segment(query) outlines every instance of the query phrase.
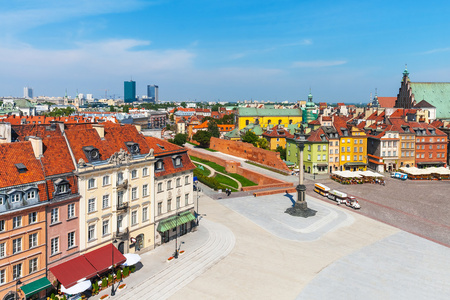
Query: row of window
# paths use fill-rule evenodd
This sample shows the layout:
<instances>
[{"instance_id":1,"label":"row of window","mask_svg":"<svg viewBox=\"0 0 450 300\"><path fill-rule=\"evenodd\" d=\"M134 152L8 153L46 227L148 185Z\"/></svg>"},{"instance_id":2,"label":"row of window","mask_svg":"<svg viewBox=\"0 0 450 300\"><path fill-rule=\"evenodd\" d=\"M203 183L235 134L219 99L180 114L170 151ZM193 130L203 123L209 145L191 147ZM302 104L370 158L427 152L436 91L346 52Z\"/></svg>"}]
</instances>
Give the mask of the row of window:
<instances>
[{"instance_id":1,"label":"row of window","mask_svg":"<svg viewBox=\"0 0 450 300\"><path fill-rule=\"evenodd\" d=\"M439 158L446 158L445 153L437 153L436 157ZM416 158L424 158L424 154L423 153L421 154L416 154ZM429 153L428 158L433 158L433 153Z\"/></svg>"},{"instance_id":2,"label":"row of window","mask_svg":"<svg viewBox=\"0 0 450 300\"><path fill-rule=\"evenodd\" d=\"M383 151L382 153L382 157L384 157L388 156L386 157L395 156L393 157L397 156L397 151L394 151L390 152L392 151L387 151L387 155L386 156L386 151Z\"/></svg>"},{"instance_id":3,"label":"row of window","mask_svg":"<svg viewBox=\"0 0 450 300\"><path fill-rule=\"evenodd\" d=\"M387 144L387 147L397 147L397 141L383 141L382 146L385 147L386 147Z\"/></svg>"},{"instance_id":4,"label":"row of window","mask_svg":"<svg viewBox=\"0 0 450 300\"><path fill-rule=\"evenodd\" d=\"M23 199L25 200L36 199L37 195L37 191L35 190L25 192L21 191L14 191L16 192L9 194L11 195L0 195L0 205L4 205L8 199L10 203L15 203L19 202Z\"/></svg>"},{"instance_id":5,"label":"row of window","mask_svg":"<svg viewBox=\"0 0 450 300\"><path fill-rule=\"evenodd\" d=\"M161 182L160 181L157 185L157 191L160 192L164 191L163 187L163 183ZM166 190L169 190L173 188L172 185L172 180L168 180L166 184ZM181 182L181 178L178 178L174 181L176 181L176 187L180 187L182 186ZM189 183L189 176L185 176L185 185L188 185Z\"/></svg>"},{"instance_id":6,"label":"row of window","mask_svg":"<svg viewBox=\"0 0 450 300\"><path fill-rule=\"evenodd\" d=\"M110 175L106 175L102 177L102 186L106 186L111 184L111 177ZM96 180L95 178L90 178L88 181L88 189L96 188L97 187ZM139 171L138 169L134 169L130 171L131 175L131 180L139 178ZM117 180L119 184L123 182L124 178L124 173L122 172L118 172L117 175ZM142 173L142 177L145 177L149 175L149 169L148 167L144 167L141 171Z\"/></svg>"},{"instance_id":7,"label":"row of window","mask_svg":"<svg viewBox=\"0 0 450 300\"><path fill-rule=\"evenodd\" d=\"M402 148L412 148L414 147L414 143L413 142L409 143L409 142L406 143L402 142L401 145Z\"/></svg>"},{"instance_id":8,"label":"row of window","mask_svg":"<svg viewBox=\"0 0 450 300\"><path fill-rule=\"evenodd\" d=\"M21 216L14 216L12 220L12 229L15 229L24 226L23 221L23 217ZM37 223L38 222L38 218L36 217L38 216L37 212L30 212L28 216L28 225L31 224ZM7 230L9 229L5 227L6 223L5 220L0 220L0 232Z\"/></svg>"},{"instance_id":9,"label":"row of window","mask_svg":"<svg viewBox=\"0 0 450 300\"><path fill-rule=\"evenodd\" d=\"M342 155L341 157L341 161L343 162L346 161L350 162L351 161L350 159L350 155L344 156L346 155ZM358 155L354 155L353 160L354 161L363 161L363 157L362 155L356 156Z\"/></svg>"},{"instance_id":10,"label":"row of window","mask_svg":"<svg viewBox=\"0 0 450 300\"><path fill-rule=\"evenodd\" d=\"M54 237L56 238L52 238L50 244L51 248L50 249L50 255L55 255L61 252L60 249L60 238L58 237ZM76 247L75 240L75 232L73 231L74 232L69 232L67 235L67 248L68 250L72 248Z\"/></svg>"},{"instance_id":11,"label":"row of window","mask_svg":"<svg viewBox=\"0 0 450 300\"><path fill-rule=\"evenodd\" d=\"M402 157L414 157L414 151L402 151L401 154Z\"/></svg>"},{"instance_id":12,"label":"row of window","mask_svg":"<svg viewBox=\"0 0 450 300\"><path fill-rule=\"evenodd\" d=\"M162 202L158 202L157 209L157 216L162 215L163 212L162 207L163 206ZM169 212L172 211L172 199L168 199L167 202L167 211L165 212ZM176 199L176 209L179 209L181 204L181 196L177 196ZM189 193L188 193L186 194L185 195L185 206L189 205Z\"/></svg>"},{"instance_id":13,"label":"row of window","mask_svg":"<svg viewBox=\"0 0 450 300\"><path fill-rule=\"evenodd\" d=\"M353 139L353 143L356 144L358 144L358 140L357 139ZM361 139L359 139L359 144L363 144L363 140ZM346 141L344 138L343 140L342 138L341 143L346 143ZM352 140L348 139L347 138L347 143L351 143L351 141Z\"/></svg>"},{"instance_id":14,"label":"row of window","mask_svg":"<svg viewBox=\"0 0 450 300\"><path fill-rule=\"evenodd\" d=\"M53 208L51 211L50 220L50 224L54 224L59 222L60 221L60 217L59 208ZM67 219L71 219L76 217L75 208L75 204L73 203L69 204L68 203L67 212Z\"/></svg>"},{"instance_id":15,"label":"row of window","mask_svg":"<svg viewBox=\"0 0 450 300\"><path fill-rule=\"evenodd\" d=\"M417 149L425 149L425 145L417 145ZM436 149L441 149L441 145L436 145ZM429 149L433 149L433 145L429 145ZM442 149L445 149L445 145L442 145Z\"/></svg>"},{"instance_id":16,"label":"row of window","mask_svg":"<svg viewBox=\"0 0 450 300\"><path fill-rule=\"evenodd\" d=\"M12 269L13 273L12 271L13 280L17 280L23 276L23 263L18 263L20 264L13 265ZM28 260L29 273L27 274L31 274L34 273L38 271L38 258L32 258ZM6 283L6 269L1 269L0 272L0 285Z\"/></svg>"},{"instance_id":17,"label":"row of window","mask_svg":"<svg viewBox=\"0 0 450 300\"><path fill-rule=\"evenodd\" d=\"M322 145L322 148L321 145L317 145L317 151L327 151L326 146L327 145ZM308 145L308 151L311 151L311 145Z\"/></svg>"},{"instance_id":18,"label":"row of window","mask_svg":"<svg viewBox=\"0 0 450 300\"><path fill-rule=\"evenodd\" d=\"M445 138L437 138L437 142L445 142ZM419 139L421 138L417 138L416 142L417 141L418 142L423 141L421 142L425 142L425 138ZM428 140L429 142L433 142L434 140L433 138L429 138Z\"/></svg>"},{"instance_id":19,"label":"row of window","mask_svg":"<svg viewBox=\"0 0 450 300\"><path fill-rule=\"evenodd\" d=\"M317 156L317 160L319 161L323 160L324 161L328 160L327 159L325 154L322 155L318 154ZM308 154L308 161L311 161L311 156L312 155Z\"/></svg>"},{"instance_id":20,"label":"row of window","mask_svg":"<svg viewBox=\"0 0 450 300\"><path fill-rule=\"evenodd\" d=\"M22 241L24 239L21 237L17 238L12 240L12 250L11 255L13 255L23 251L24 250L28 250L24 249ZM32 249L38 246L38 233L33 233L28 235L28 249ZM0 243L0 258L4 258L8 255L7 248L7 242L2 242L4 243Z\"/></svg>"},{"instance_id":21,"label":"row of window","mask_svg":"<svg viewBox=\"0 0 450 300\"><path fill-rule=\"evenodd\" d=\"M94 241L96 238L96 230L97 224L90 224L88 227L88 241ZM102 236L105 236L110 234L111 233L110 228L110 219L106 219L102 221ZM138 225L138 210L133 210L131 213L131 226L135 226ZM142 208L142 222L145 222L149 220L149 211L147 206ZM117 218L117 228L120 230L123 226L123 219L124 215L118 215Z\"/></svg>"},{"instance_id":22,"label":"row of window","mask_svg":"<svg viewBox=\"0 0 450 300\"><path fill-rule=\"evenodd\" d=\"M341 152L343 153L347 152L345 151L346 149L348 153L349 152L351 152L351 147L347 147L347 149L344 148L346 147L341 147ZM363 152L363 147L359 147L359 152L363 153L361 152ZM354 147L354 151L353 152L358 152L358 147ZM336 153L337 155L337 150Z\"/></svg>"}]
</instances>

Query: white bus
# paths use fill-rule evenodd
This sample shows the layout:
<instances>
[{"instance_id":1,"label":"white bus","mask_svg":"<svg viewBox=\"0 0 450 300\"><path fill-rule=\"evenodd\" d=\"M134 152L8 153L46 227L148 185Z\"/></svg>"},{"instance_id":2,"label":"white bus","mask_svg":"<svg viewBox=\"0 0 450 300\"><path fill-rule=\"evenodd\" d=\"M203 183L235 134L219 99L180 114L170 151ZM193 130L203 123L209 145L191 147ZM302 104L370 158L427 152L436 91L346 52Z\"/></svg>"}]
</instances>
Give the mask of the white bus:
<instances>
[{"instance_id":1,"label":"white bus","mask_svg":"<svg viewBox=\"0 0 450 300\"><path fill-rule=\"evenodd\" d=\"M319 194L325 197L327 197L330 190L330 188L322 184L318 183L316 183L314 187L315 187L314 191Z\"/></svg>"},{"instance_id":2,"label":"white bus","mask_svg":"<svg viewBox=\"0 0 450 300\"><path fill-rule=\"evenodd\" d=\"M345 203L346 200L348 196L346 195L348 194L335 190L333 190L329 192L327 197L329 198L327 199L333 200L337 202L339 203L337 204Z\"/></svg>"}]
</instances>

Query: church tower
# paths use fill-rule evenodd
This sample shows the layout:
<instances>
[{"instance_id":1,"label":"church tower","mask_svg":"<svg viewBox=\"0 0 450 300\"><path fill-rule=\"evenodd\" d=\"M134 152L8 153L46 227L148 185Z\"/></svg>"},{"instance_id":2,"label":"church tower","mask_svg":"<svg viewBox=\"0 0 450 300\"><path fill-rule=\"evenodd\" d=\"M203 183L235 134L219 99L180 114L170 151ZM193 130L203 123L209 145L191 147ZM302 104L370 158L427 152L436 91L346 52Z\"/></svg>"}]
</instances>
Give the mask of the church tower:
<instances>
[{"instance_id":1,"label":"church tower","mask_svg":"<svg viewBox=\"0 0 450 300\"><path fill-rule=\"evenodd\" d=\"M407 108L407 109L411 108L415 105L414 96L412 92L411 83L409 77L409 73L407 69L407 65L405 65L405 69L403 73L403 77L401 83L401 87L399 88L399 92L397 96L397 99L395 103L395 108Z\"/></svg>"}]
</instances>

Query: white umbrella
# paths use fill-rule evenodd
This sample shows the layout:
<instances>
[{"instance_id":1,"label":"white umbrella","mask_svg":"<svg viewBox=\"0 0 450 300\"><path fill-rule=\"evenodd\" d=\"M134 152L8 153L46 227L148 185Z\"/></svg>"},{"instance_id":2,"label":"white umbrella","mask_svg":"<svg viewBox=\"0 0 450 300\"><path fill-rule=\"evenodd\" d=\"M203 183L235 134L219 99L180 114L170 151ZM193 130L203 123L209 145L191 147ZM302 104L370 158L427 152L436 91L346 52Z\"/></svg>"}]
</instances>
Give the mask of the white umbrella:
<instances>
[{"instance_id":1,"label":"white umbrella","mask_svg":"<svg viewBox=\"0 0 450 300\"><path fill-rule=\"evenodd\" d=\"M61 292L71 295L77 294L85 291L91 287L91 283L90 280L85 280L83 281L82 281L69 288L65 288L62 284L61 287Z\"/></svg>"},{"instance_id":2,"label":"white umbrella","mask_svg":"<svg viewBox=\"0 0 450 300\"><path fill-rule=\"evenodd\" d=\"M126 259L125 263L122 264L125 266L129 266L133 265L137 263L141 260L141 258L139 254L135 254L127 253L128 254L124 254L124 255Z\"/></svg>"}]
</instances>

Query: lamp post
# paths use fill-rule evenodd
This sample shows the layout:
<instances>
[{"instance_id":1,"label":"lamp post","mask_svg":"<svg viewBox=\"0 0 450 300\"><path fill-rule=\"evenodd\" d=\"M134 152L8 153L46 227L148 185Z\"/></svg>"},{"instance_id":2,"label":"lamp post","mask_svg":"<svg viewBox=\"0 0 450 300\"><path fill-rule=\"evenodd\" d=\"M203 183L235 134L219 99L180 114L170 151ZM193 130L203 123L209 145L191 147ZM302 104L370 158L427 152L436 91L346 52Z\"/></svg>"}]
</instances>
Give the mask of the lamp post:
<instances>
[{"instance_id":1,"label":"lamp post","mask_svg":"<svg viewBox=\"0 0 450 300\"><path fill-rule=\"evenodd\" d=\"M177 259L178 257L177 239L178 235L178 216L179 216L178 212L178 208L177 206L176 215L176 228L175 226L176 231L174 232L176 232L175 236L176 234L175 250L174 258Z\"/></svg>"},{"instance_id":2,"label":"lamp post","mask_svg":"<svg viewBox=\"0 0 450 300\"><path fill-rule=\"evenodd\" d=\"M315 171L316 167L317 166L313 165L313 178L315 181L315 173L316 175Z\"/></svg>"},{"instance_id":3,"label":"lamp post","mask_svg":"<svg viewBox=\"0 0 450 300\"><path fill-rule=\"evenodd\" d=\"M23 283L20 281L22 280L18 279L15 285L16 289L15 287L15 295L14 293L15 297L15 300L19 299L18 298L18 295L17 286Z\"/></svg>"},{"instance_id":4,"label":"lamp post","mask_svg":"<svg viewBox=\"0 0 450 300\"><path fill-rule=\"evenodd\" d=\"M199 191L201 191L199 186L198 185L197 183L197 217L196 215L197 219L196 221L197 223L197 227L199 224L199 193L198 195Z\"/></svg>"},{"instance_id":5,"label":"lamp post","mask_svg":"<svg viewBox=\"0 0 450 300\"><path fill-rule=\"evenodd\" d=\"M111 296L115 296L114 283L114 243L117 243L117 240L113 240L112 243L112 267L111 265L112 273L112 283Z\"/></svg>"}]
</instances>

